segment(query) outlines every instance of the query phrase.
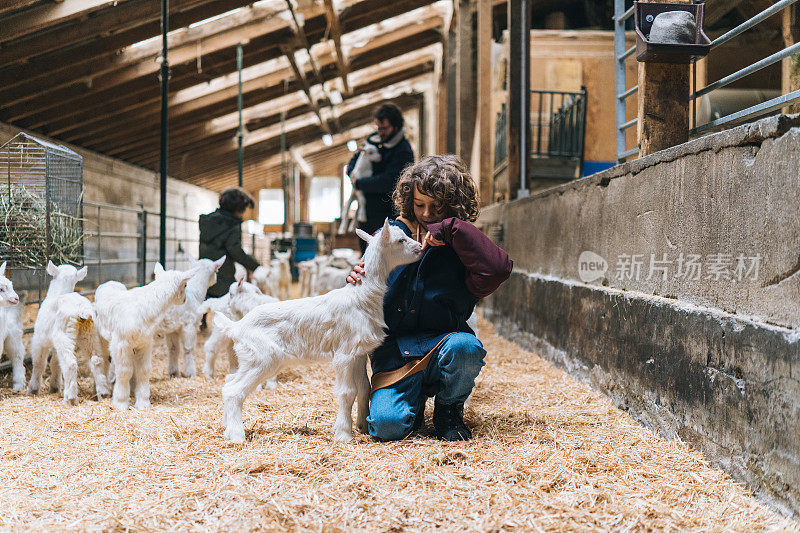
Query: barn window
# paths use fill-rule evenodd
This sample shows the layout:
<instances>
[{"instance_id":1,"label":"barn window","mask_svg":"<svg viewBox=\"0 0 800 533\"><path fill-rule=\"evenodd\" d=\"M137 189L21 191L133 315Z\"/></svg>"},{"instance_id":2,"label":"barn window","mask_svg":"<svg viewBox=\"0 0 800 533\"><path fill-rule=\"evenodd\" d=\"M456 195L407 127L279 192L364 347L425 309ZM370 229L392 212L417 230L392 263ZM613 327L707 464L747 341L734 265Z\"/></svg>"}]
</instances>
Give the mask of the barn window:
<instances>
[{"instance_id":1,"label":"barn window","mask_svg":"<svg viewBox=\"0 0 800 533\"><path fill-rule=\"evenodd\" d=\"M336 177L314 177L311 181L310 185L309 202L309 222L331 222L340 215L341 204L340 203L340 179Z\"/></svg>"},{"instance_id":2,"label":"barn window","mask_svg":"<svg viewBox=\"0 0 800 533\"><path fill-rule=\"evenodd\" d=\"M285 215L284 208L283 189L261 189L259 192L259 199L258 222L261 224L283 224Z\"/></svg>"}]
</instances>

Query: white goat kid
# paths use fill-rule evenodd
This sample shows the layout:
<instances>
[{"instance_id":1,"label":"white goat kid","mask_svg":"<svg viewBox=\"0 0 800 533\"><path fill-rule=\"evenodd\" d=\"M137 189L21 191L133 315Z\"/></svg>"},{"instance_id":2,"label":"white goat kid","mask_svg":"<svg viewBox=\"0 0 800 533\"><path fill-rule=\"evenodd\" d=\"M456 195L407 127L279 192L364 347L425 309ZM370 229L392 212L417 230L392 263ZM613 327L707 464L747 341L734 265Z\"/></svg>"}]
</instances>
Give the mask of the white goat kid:
<instances>
[{"instance_id":1,"label":"white goat kid","mask_svg":"<svg viewBox=\"0 0 800 533\"><path fill-rule=\"evenodd\" d=\"M113 390L112 403L115 408L124 410L129 407L131 377L135 382L136 409L144 409L150 407L150 386L149 381L152 365L152 346L155 329L170 306L183 304L186 298L185 293L187 282L195 272L191 270L186 272L168 271L149 284L128 290L123 284L115 281L106 282L98 287L95 294L95 315L101 346L106 356L110 353L115 368L116 378Z\"/></svg>"},{"instance_id":2,"label":"white goat kid","mask_svg":"<svg viewBox=\"0 0 800 533\"><path fill-rule=\"evenodd\" d=\"M271 264L258 266L251 275L252 283L256 285L262 293L276 297L278 296L278 286L276 276Z\"/></svg>"},{"instance_id":3,"label":"white goat kid","mask_svg":"<svg viewBox=\"0 0 800 533\"><path fill-rule=\"evenodd\" d=\"M209 299L201 306L201 311L217 313L221 314L232 320L239 320L244 316L238 309L242 306L238 301L251 297L256 298L260 297L269 298L269 301L278 301L274 297L264 296L254 284L241 280L230 285L229 292L222 297ZM230 340L221 333L219 329L212 327L210 336L204 343L205 362L203 370L204 375L209 379L213 379L216 360L225 345L230 344ZM232 350L228 350L231 371L235 370L236 366L235 356L232 360Z\"/></svg>"},{"instance_id":4,"label":"white goat kid","mask_svg":"<svg viewBox=\"0 0 800 533\"><path fill-rule=\"evenodd\" d=\"M52 278L46 295L39 308L31 341L32 373L28 388L30 393L37 394L41 388L43 376L50 350L55 349L55 356L50 358L50 389L53 393L63 389L63 403L73 405L77 403L78 360L75 350L88 352L91 372L93 376L98 399L110 394L110 387L106 376L108 360L100 356L92 303L85 297L74 292L75 285L86 277L87 267L78 269L70 265L57 266L49 261L47 271Z\"/></svg>"},{"instance_id":5,"label":"white goat kid","mask_svg":"<svg viewBox=\"0 0 800 533\"><path fill-rule=\"evenodd\" d=\"M336 234L342 235L346 231L350 232L354 231L357 222L366 222L366 202L363 192L355 188L355 181L360 178L372 176L372 163L381 161L381 156L376 146L366 141L349 177L354 185L350 196L343 204L341 212L341 221ZM358 209L354 218L350 220L350 207L353 201L358 201Z\"/></svg>"},{"instance_id":6,"label":"white goat kid","mask_svg":"<svg viewBox=\"0 0 800 533\"><path fill-rule=\"evenodd\" d=\"M6 261L0 265L0 346L12 364L12 382L13 390L17 392L22 391L25 385L25 370L23 362L25 354L25 349L22 340L23 335L22 314L24 307L14 289L11 280L5 277Z\"/></svg>"},{"instance_id":7,"label":"white goat kid","mask_svg":"<svg viewBox=\"0 0 800 533\"><path fill-rule=\"evenodd\" d=\"M283 367L303 362L331 359L334 369L339 408L334 428L335 439L344 442L352 439L352 405L358 395L358 428L366 431L366 418L369 406L369 382L366 371L366 358L385 338L383 303L388 275L395 267L417 261L421 256L421 245L387 222L374 238L359 229L356 233L369 244L365 257L366 274L361 285L344 287L321 296L262 305L254 309L238 322L234 323L222 316L215 317L215 326L234 341L234 349L240 365L222 389L224 437L235 442L243 442L245 437L242 415L243 402L259 383L276 375Z\"/></svg>"},{"instance_id":8,"label":"white goat kid","mask_svg":"<svg viewBox=\"0 0 800 533\"><path fill-rule=\"evenodd\" d=\"M156 335L160 338L165 337L167 342L168 358L168 373L171 378L180 376L179 359L183 354L183 376L190 378L197 376L194 361L194 351L197 341L197 334L200 321L203 313L201 309L208 288L216 282L216 275L225 260L226 255L215 261L207 259L195 260L192 256L187 254L194 273L186 284L186 297L183 304L168 308L156 331ZM157 280L167 272L157 263L154 273Z\"/></svg>"},{"instance_id":9,"label":"white goat kid","mask_svg":"<svg viewBox=\"0 0 800 533\"><path fill-rule=\"evenodd\" d=\"M277 294L272 294L282 300L287 300L289 297L289 290L291 283L291 275L290 260L291 252L276 252L275 254L276 258L271 261L273 276L276 276Z\"/></svg>"}]
</instances>

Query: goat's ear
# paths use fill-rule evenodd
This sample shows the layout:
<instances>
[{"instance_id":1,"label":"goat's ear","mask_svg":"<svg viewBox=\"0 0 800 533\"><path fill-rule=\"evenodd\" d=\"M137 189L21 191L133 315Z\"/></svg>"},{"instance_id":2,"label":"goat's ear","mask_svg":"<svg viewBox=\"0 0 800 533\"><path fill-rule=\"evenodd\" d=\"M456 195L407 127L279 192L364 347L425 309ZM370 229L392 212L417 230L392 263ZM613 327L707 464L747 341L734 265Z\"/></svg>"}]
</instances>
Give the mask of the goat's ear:
<instances>
[{"instance_id":1,"label":"goat's ear","mask_svg":"<svg viewBox=\"0 0 800 533\"><path fill-rule=\"evenodd\" d=\"M7 263L4 261L0 266L0 276L4 276L5 275L6 267Z\"/></svg>"},{"instance_id":2,"label":"goat's ear","mask_svg":"<svg viewBox=\"0 0 800 533\"><path fill-rule=\"evenodd\" d=\"M160 263L161 262L156 262L154 268L154 273L155 275L159 275L161 274L165 271L163 267Z\"/></svg>"},{"instance_id":3,"label":"goat's ear","mask_svg":"<svg viewBox=\"0 0 800 533\"><path fill-rule=\"evenodd\" d=\"M84 267L80 269L77 271L76 280L79 281L85 279L88 272L88 266L84 266Z\"/></svg>"},{"instance_id":4,"label":"goat's ear","mask_svg":"<svg viewBox=\"0 0 800 533\"><path fill-rule=\"evenodd\" d=\"M222 257L215 261L214 262L214 272L218 272L221 267L224 263L226 259L226 255L223 255Z\"/></svg>"},{"instance_id":5,"label":"goat's ear","mask_svg":"<svg viewBox=\"0 0 800 533\"><path fill-rule=\"evenodd\" d=\"M191 266L194 266L197 262L197 261L193 255L188 251L184 251L185 254L188 259Z\"/></svg>"},{"instance_id":6,"label":"goat's ear","mask_svg":"<svg viewBox=\"0 0 800 533\"><path fill-rule=\"evenodd\" d=\"M52 261L48 261L48 264L46 269L47 273L53 277L55 277L58 273L58 268Z\"/></svg>"},{"instance_id":7,"label":"goat's ear","mask_svg":"<svg viewBox=\"0 0 800 533\"><path fill-rule=\"evenodd\" d=\"M356 228L356 235L363 240L368 243L369 243L372 238L368 233L359 228Z\"/></svg>"},{"instance_id":8,"label":"goat's ear","mask_svg":"<svg viewBox=\"0 0 800 533\"><path fill-rule=\"evenodd\" d=\"M385 245L389 243L390 239L390 232L388 218L386 218L383 226L381 230L381 242Z\"/></svg>"}]
</instances>

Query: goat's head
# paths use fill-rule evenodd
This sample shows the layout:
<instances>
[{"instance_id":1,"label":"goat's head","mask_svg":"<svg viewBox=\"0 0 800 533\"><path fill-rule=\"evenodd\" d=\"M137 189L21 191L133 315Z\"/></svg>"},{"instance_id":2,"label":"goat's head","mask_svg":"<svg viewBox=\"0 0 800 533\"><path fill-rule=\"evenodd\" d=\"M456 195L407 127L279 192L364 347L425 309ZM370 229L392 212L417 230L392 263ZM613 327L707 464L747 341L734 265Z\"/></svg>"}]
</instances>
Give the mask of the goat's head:
<instances>
[{"instance_id":1,"label":"goat's head","mask_svg":"<svg viewBox=\"0 0 800 533\"><path fill-rule=\"evenodd\" d=\"M86 277L89 268L85 266L79 269L71 265L64 265L56 266L52 261L48 261L47 272L53 279L67 288L67 290L73 290L76 284L81 281Z\"/></svg>"},{"instance_id":2,"label":"goat's head","mask_svg":"<svg viewBox=\"0 0 800 533\"><path fill-rule=\"evenodd\" d=\"M422 245L406 235L399 227L389 225L387 218L384 225L379 232L372 236L360 229L356 230L357 235L368 243L367 253L380 254L382 260L390 270L398 266L412 263L420 259L422 255Z\"/></svg>"},{"instance_id":3,"label":"goat's head","mask_svg":"<svg viewBox=\"0 0 800 533\"><path fill-rule=\"evenodd\" d=\"M6 266L6 262L3 262L0 266L0 306L7 306L19 304L19 297L14 290L11 280L5 277Z\"/></svg>"},{"instance_id":4,"label":"goat's head","mask_svg":"<svg viewBox=\"0 0 800 533\"><path fill-rule=\"evenodd\" d=\"M208 259L201 259L193 263L192 266L195 271L196 275L200 277L206 288L215 284L217 280L217 273L227 258L224 254L222 257L215 261Z\"/></svg>"},{"instance_id":5,"label":"goat's head","mask_svg":"<svg viewBox=\"0 0 800 533\"><path fill-rule=\"evenodd\" d=\"M369 161L373 162L377 162L381 161L381 155L379 152L377 147L373 144L369 143L365 143L363 147L363 152L365 156Z\"/></svg>"},{"instance_id":6,"label":"goat's head","mask_svg":"<svg viewBox=\"0 0 800 533\"><path fill-rule=\"evenodd\" d=\"M262 294L261 290L257 286L242 279L238 281L231 284L229 288L229 293L231 297L235 296L239 294Z\"/></svg>"},{"instance_id":7,"label":"goat's head","mask_svg":"<svg viewBox=\"0 0 800 533\"><path fill-rule=\"evenodd\" d=\"M181 305L185 303L186 299L186 288L188 280L197 272L199 267L196 266L188 271L165 270L160 263L156 263L154 269L155 282L163 282L164 290L169 291L170 301L170 305Z\"/></svg>"}]
</instances>

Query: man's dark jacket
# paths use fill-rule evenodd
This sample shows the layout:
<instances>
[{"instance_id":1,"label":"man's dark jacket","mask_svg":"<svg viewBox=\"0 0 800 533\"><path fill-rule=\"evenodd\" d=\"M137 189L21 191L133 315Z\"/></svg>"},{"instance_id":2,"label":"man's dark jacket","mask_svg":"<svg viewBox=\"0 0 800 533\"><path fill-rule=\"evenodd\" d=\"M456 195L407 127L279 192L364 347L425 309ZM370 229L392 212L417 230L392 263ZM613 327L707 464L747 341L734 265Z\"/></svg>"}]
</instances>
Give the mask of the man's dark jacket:
<instances>
[{"instance_id":1,"label":"man's dark jacket","mask_svg":"<svg viewBox=\"0 0 800 533\"><path fill-rule=\"evenodd\" d=\"M385 218L394 218L394 208L392 200L392 193L403 169L414 161L414 153L402 129L386 142L382 142L378 134L374 134L367 138L367 142L376 146L381 156L381 161L372 163L373 173L371 177L366 177L356 180L355 188L363 192L366 200L366 212L367 222L359 226L365 231L372 233L383 225ZM348 176L352 171L360 153L356 153L351 159L347 168Z\"/></svg>"},{"instance_id":2,"label":"man's dark jacket","mask_svg":"<svg viewBox=\"0 0 800 533\"><path fill-rule=\"evenodd\" d=\"M209 288L207 292L207 297L219 297L227 293L231 284L235 281L234 276L235 271L234 262L238 262L247 269L252 271L260 265L253 257L243 251L241 244L241 227L242 219L228 211L218 208L215 212L199 216L200 243L199 248L199 257L214 260L226 255L226 259L217 274L217 283Z\"/></svg>"}]
</instances>

